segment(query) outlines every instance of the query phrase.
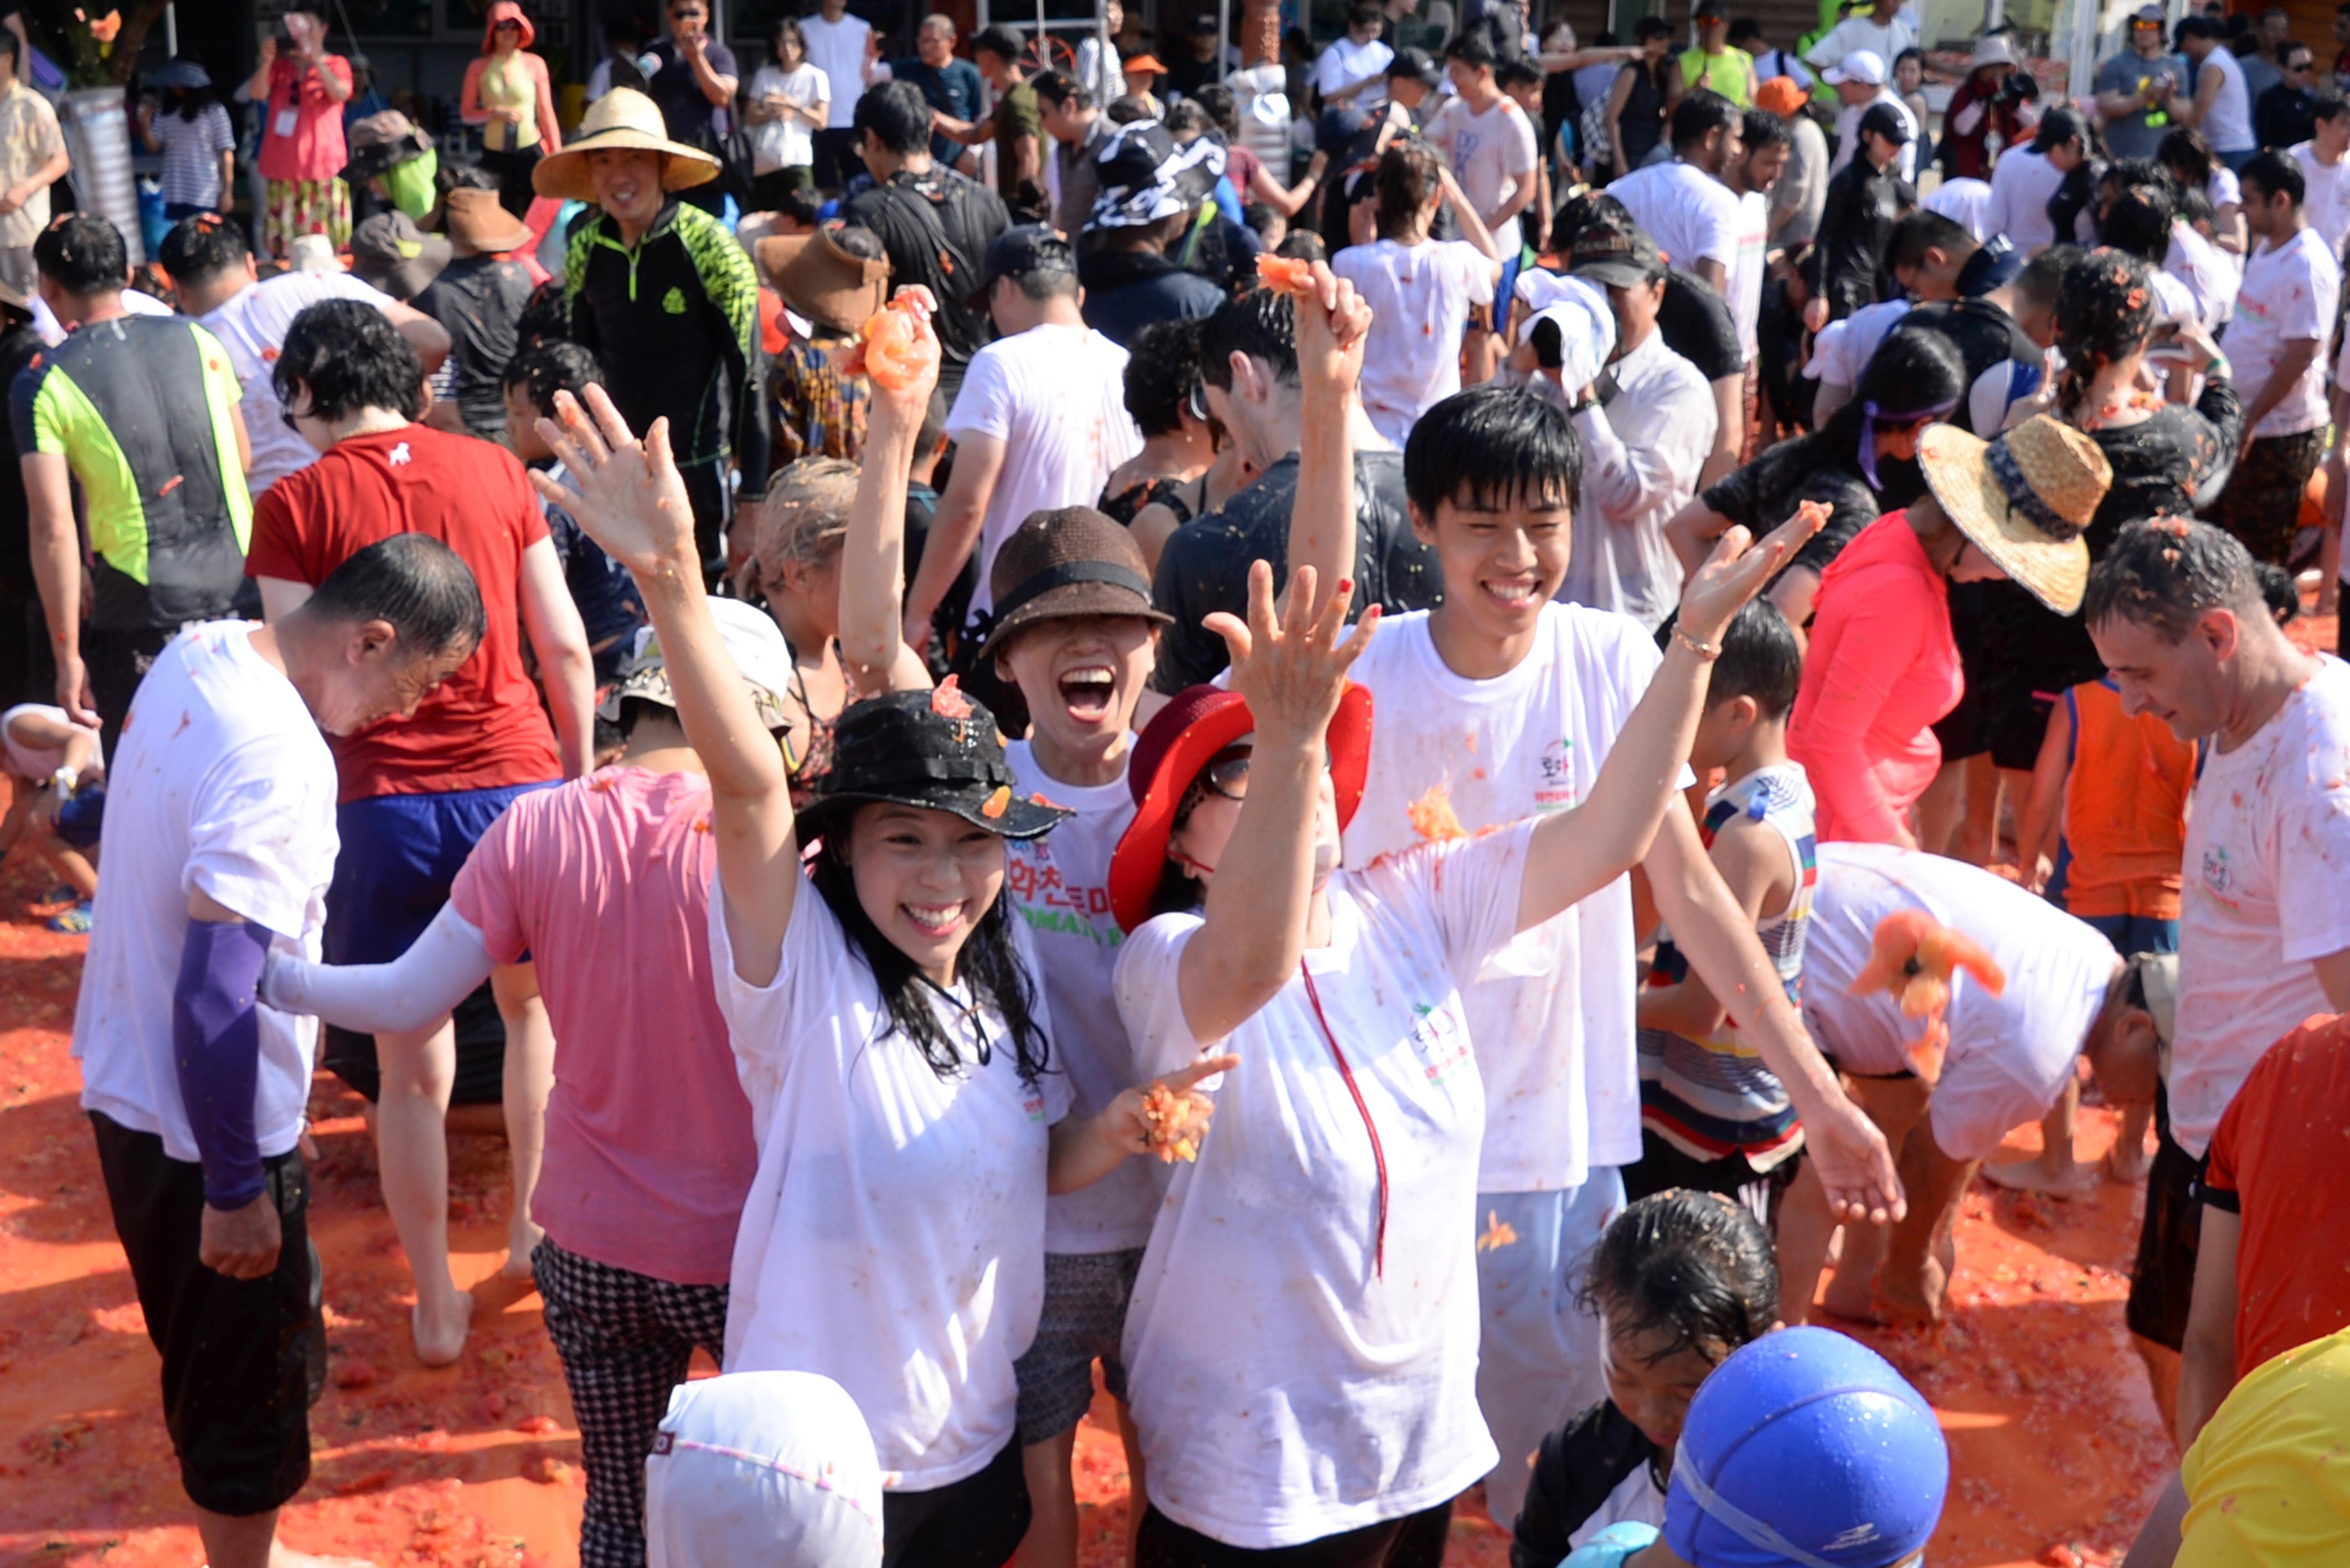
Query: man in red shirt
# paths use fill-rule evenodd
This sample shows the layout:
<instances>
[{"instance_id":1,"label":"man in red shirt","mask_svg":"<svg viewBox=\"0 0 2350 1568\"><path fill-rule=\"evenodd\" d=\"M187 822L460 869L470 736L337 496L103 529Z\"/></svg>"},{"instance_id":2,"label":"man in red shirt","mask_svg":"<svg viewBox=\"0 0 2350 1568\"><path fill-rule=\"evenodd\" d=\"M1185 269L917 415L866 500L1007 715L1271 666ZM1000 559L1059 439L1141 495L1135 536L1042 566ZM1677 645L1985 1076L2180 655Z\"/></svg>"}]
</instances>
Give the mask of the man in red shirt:
<instances>
[{"instance_id":1,"label":"man in red shirt","mask_svg":"<svg viewBox=\"0 0 2350 1568\"><path fill-rule=\"evenodd\" d=\"M585 773L592 738L592 657L546 524L518 462L500 446L416 423L424 405L421 361L383 315L358 301L330 300L306 308L290 327L272 376L287 421L323 456L271 488L257 504L246 565L272 622L292 612L347 556L389 535L423 532L443 540L473 568L487 610L488 628L476 653L434 691L419 694L405 721L336 738L340 850L328 899L327 953L339 964L397 959L434 918L473 844L516 794ZM461 1354L473 1305L448 1271L446 1106L503 1100L515 1185L506 1271L525 1277L538 1232L529 1218L553 1044L529 971L515 965L494 978L496 1018L477 994L451 1019L398 1035L330 1034L324 1063L374 1103L383 1194L411 1264L418 1298L412 1322L419 1359L442 1366ZM546 682L546 709L522 664L525 634Z\"/></svg>"},{"instance_id":2,"label":"man in red shirt","mask_svg":"<svg viewBox=\"0 0 2350 1568\"><path fill-rule=\"evenodd\" d=\"M2178 1445L2186 1450L2241 1376L2282 1353L2350 1326L2350 1174L2344 1157L2345 1129L2350 1129L2350 1022L2334 1015L2312 1019L2267 1050L2230 1102L2213 1137L2198 1189L2204 1210L2178 1395Z\"/></svg>"}]
</instances>

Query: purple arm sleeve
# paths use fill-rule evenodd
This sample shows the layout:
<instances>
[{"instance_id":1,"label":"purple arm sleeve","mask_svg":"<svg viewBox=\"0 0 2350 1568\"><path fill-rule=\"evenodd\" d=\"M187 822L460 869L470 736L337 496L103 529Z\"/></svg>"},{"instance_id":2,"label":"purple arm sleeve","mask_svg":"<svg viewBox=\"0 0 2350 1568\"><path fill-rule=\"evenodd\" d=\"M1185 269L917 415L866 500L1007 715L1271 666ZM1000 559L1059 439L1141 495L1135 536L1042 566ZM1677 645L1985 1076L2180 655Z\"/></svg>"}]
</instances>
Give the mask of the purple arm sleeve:
<instances>
[{"instance_id":1,"label":"purple arm sleeve","mask_svg":"<svg viewBox=\"0 0 2350 1568\"><path fill-rule=\"evenodd\" d=\"M173 1048L181 1093L203 1167L207 1206L224 1211L242 1208L262 1195L266 1182L254 1127L259 1046L258 981L274 934L251 921L215 923L198 920L190 923L173 999Z\"/></svg>"}]
</instances>

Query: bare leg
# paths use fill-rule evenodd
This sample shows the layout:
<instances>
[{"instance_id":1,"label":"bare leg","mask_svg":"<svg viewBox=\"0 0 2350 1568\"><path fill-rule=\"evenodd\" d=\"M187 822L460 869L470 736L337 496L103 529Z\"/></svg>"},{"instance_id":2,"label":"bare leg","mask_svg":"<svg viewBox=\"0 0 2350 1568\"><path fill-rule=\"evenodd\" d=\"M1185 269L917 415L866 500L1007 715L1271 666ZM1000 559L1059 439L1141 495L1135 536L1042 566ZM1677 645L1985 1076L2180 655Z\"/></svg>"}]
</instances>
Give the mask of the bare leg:
<instances>
[{"instance_id":1,"label":"bare leg","mask_svg":"<svg viewBox=\"0 0 2350 1568\"><path fill-rule=\"evenodd\" d=\"M249 1516L219 1515L196 1507L196 1524L211 1568L371 1568L363 1560L324 1557L296 1552L275 1542L277 1511Z\"/></svg>"},{"instance_id":2,"label":"bare leg","mask_svg":"<svg viewBox=\"0 0 2350 1568\"><path fill-rule=\"evenodd\" d=\"M1945 762L1917 803L1918 847L1929 853L1945 854L1958 829L1967 804L1967 760Z\"/></svg>"},{"instance_id":3,"label":"bare leg","mask_svg":"<svg viewBox=\"0 0 2350 1568\"><path fill-rule=\"evenodd\" d=\"M2152 1106L2141 1104L2126 1106L2122 1110L2116 1140L2106 1155L2105 1166L2107 1179L2127 1186L2137 1186L2145 1182L2152 1159L2145 1145L2152 1122Z\"/></svg>"},{"instance_id":4,"label":"bare leg","mask_svg":"<svg viewBox=\"0 0 2350 1568\"><path fill-rule=\"evenodd\" d=\"M83 899L94 898L99 878L96 868L82 852L53 834L36 832L33 836L34 847L48 866Z\"/></svg>"},{"instance_id":5,"label":"bare leg","mask_svg":"<svg viewBox=\"0 0 2350 1568\"><path fill-rule=\"evenodd\" d=\"M2132 1345L2146 1365L2150 1386L2160 1417L2162 1428L2176 1442L2178 1395L2181 1359L2180 1353L2133 1334L2130 1337Z\"/></svg>"},{"instance_id":6,"label":"bare leg","mask_svg":"<svg viewBox=\"0 0 2350 1568\"><path fill-rule=\"evenodd\" d=\"M1075 1568L1078 1552L1078 1514L1073 1478L1073 1460L1076 1429L1074 1426L1060 1436L1024 1447L1023 1462L1032 1509L1032 1522L1013 1560L1014 1568Z\"/></svg>"},{"instance_id":7,"label":"bare leg","mask_svg":"<svg viewBox=\"0 0 2350 1568\"><path fill-rule=\"evenodd\" d=\"M1995 804L1990 826L1991 858L1996 859L2002 845L2013 843L2023 803L2029 798L2033 775L2030 769L1995 768L2000 797Z\"/></svg>"},{"instance_id":8,"label":"bare leg","mask_svg":"<svg viewBox=\"0 0 2350 1568\"><path fill-rule=\"evenodd\" d=\"M1965 760L1961 764L1966 775L1964 807L1945 854L1978 866L1989 865L1997 846L1998 772L1988 752Z\"/></svg>"},{"instance_id":9,"label":"bare leg","mask_svg":"<svg viewBox=\"0 0 2350 1568\"><path fill-rule=\"evenodd\" d=\"M1821 1302L1825 1310L1856 1321L1876 1321L1874 1279L1887 1250L1887 1228L1863 1223L1845 1226L1841 1255ZM1882 1130L1891 1148L1900 1149L1923 1116L1930 1099L1930 1087L1917 1078L1862 1078L1846 1076L1845 1083L1853 1100Z\"/></svg>"},{"instance_id":10,"label":"bare leg","mask_svg":"<svg viewBox=\"0 0 2350 1568\"><path fill-rule=\"evenodd\" d=\"M1116 1406L1121 1439L1128 1467L1129 1499L1126 1524L1126 1562L1129 1566L1135 1563L1137 1539L1145 1504L1145 1463L1138 1428L1126 1402L1117 1401Z\"/></svg>"},{"instance_id":11,"label":"bare leg","mask_svg":"<svg viewBox=\"0 0 2350 1568\"><path fill-rule=\"evenodd\" d=\"M1836 1227L1812 1161L1804 1159L1781 1207L1778 1219L1777 1258L1781 1277L1780 1318L1789 1327L1807 1322Z\"/></svg>"},{"instance_id":12,"label":"bare leg","mask_svg":"<svg viewBox=\"0 0 2350 1568\"><path fill-rule=\"evenodd\" d=\"M499 967L492 975L493 992L505 1026L503 1101L513 1185L513 1199L508 1230L508 1257L500 1272L505 1277L528 1280L532 1275L531 1254L545 1233L531 1216L532 1201L543 1158L545 1111L552 1083L555 1042L532 963Z\"/></svg>"},{"instance_id":13,"label":"bare leg","mask_svg":"<svg viewBox=\"0 0 2350 1568\"><path fill-rule=\"evenodd\" d=\"M2091 1177L2074 1162L2074 1137L2079 1096L2078 1082L2068 1079L2064 1091L2041 1121L2042 1153L2021 1160L1981 1166L1981 1176L1995 1185L2017 1190L2037 1192L2058 1197L2071 1197L2085 1191Z\"/></svg>"},{"instance_id":14,"label":"bare leg","mask_svg":"<svg viewBox=\"0 0 2350 1568\"><path fill-rule=\"evenodd\" d=\"M377 1123L380 1180L386 1204L409 1260L417 1297L411 1323L418 1358L428 1366L448 1365L461 1355L472 1314L473 1298L456 1288L449 1267L448 1169L445 1117L454 1074L454 1030L445 1018L429 1031L377 1036L381 1081Z\"/></svg>"},{"instance_id":15,"label":"bare leg","mask_svg":"<svg viewBox=\"0 0 2350 1568\"><path fill-rule=\"evenodd\" d=\"M1464 333L1465 360L1463 382L1466 387L1482 384L1492 379L1502 358L1502 340L1498 333L1471 327Z\"/></svg>"}]
</instances>

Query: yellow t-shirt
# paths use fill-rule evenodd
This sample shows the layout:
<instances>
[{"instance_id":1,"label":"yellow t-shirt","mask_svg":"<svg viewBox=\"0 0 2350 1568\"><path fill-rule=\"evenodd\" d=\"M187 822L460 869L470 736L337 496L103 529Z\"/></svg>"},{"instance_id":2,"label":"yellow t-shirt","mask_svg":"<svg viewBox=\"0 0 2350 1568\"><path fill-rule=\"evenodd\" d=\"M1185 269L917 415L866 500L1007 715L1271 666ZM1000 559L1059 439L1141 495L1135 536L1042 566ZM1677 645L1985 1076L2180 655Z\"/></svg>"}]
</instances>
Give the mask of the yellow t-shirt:
<instances>
[{"instance_id":1,"label":"yellow t-shirt","mask_svg":"<svg viewBox=\"0 0 2350 1568\"><path fill-rule=\"evenodd\" d=\"M484 70L477 93L484 109L512 108L520 111L520 121L510 125L495 119L484 126L484 145L486 150L500 151L534 146L540 139L536 115L536 79L519 49L502 61L493 55Z\"/></svg>"},{"instance_id":2,"label":"yellow t-shirt","mask_svg":"<svg viewBox=\"0 0 2350 1568\"><path fill-rule=\"evenodd\" d=\"M1750 85L1752 76L1752 57L1744 50L1727 46L1720 55L1709 55L1696 47L1681 52L1680 66L1685 86L1690 90L1705 88L1714 91L1742 109L1751 108Z\"/></svg>"},{"instance_id":3,"label":"yellow t-shirt","mask_svg":"<svg viewBox=\"0 0 2350 1568\"><path fill-rule=\"evenodd\" d=\"M2174 1568L2335 1568L2350 1560L2350 1329L2278 1355L2246 1376L2233 1389L2181 1461L2180 1477L2189 1505Z\"/></svg>"}]
</instances>

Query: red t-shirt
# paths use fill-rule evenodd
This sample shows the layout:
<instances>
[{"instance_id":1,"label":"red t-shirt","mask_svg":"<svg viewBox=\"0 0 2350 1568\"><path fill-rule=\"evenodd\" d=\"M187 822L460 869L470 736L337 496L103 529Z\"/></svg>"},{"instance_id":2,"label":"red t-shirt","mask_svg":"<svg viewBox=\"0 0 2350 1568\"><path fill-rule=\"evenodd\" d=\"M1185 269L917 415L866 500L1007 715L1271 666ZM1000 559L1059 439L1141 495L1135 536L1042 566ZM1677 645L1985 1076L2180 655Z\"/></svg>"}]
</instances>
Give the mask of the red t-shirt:
<instances>
[{"instance_id":1,"label":"red t-shirt","mask_svg":"<svg viewBox=\"0 0 2350 1568\"><path fill-rule=\"evenodd\" d=\"M329 737L339 765L342 802L391 794L440 794L546 782L562 774L553 731L522 662L518 587L524 552L549 533L519 461L494 443L412 424L400 430L347 438L309 466L281 478L256 500L245 573L317 587L349 555L393 535L422 532L444 541L471 566L487 612L487 633L474 655L425 697L412 719L390 718L348 737Z\"/></svg>"},{"instance_id":2,"label":"red t-shirt","mask_svg":"<svg viewBox=\"0 0 2350 1568\"><path fill-rule=\"evenodd\" d=\"M2334 1199L2345 1162L2345 1129L2350 1129L2350 1026L2340 1017L2312 1020L2273 1045L2257 1063L2224 1114L2211 1142L2204 1184L2206 1201L2240 1213L2241 1228L2238 1259L2237 1365L2241 1376L2282 1353L2350 1325L2350 1207Z\"/></svg>"}]
</instances>

